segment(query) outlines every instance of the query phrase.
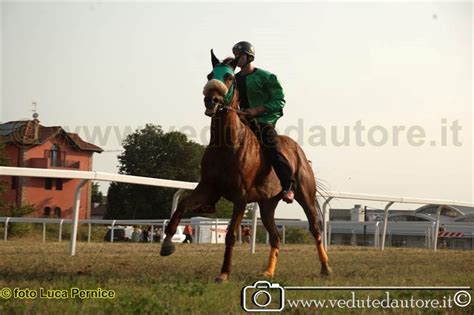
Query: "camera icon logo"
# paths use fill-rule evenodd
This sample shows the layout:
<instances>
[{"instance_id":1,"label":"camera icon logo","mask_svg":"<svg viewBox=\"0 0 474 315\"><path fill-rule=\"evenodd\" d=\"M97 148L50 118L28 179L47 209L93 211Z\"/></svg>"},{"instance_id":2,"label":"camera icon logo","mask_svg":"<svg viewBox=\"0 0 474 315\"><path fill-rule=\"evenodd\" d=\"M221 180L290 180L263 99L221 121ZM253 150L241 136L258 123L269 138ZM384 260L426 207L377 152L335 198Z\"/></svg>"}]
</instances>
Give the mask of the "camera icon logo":
<instances>
[{"instance_id":1,"label":"camera icon logo","mask_svg":"<svg viewBox=\"0 0 474 315\"><path fill-rule=\"evenodd\" d=\"M247 286L242 289L241 298L241 305L243 309L248 312L279 312L283 310L284 306L284 288L277 283L271 283L267 281L256 281L253 285Z\"/></svg>"}]
</instances>

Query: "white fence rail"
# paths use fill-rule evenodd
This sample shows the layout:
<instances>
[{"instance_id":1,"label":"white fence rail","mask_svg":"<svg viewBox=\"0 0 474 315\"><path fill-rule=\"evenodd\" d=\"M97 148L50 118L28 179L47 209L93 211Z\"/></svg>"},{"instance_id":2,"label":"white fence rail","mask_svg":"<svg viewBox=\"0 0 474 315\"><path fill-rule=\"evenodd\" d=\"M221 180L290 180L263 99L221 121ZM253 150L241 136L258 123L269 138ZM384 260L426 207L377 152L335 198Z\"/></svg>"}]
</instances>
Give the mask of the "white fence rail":
<instances>
[{"instance_id":1,"label":"white fence rail","mask_svg":"<svg viewBox=\"0 0 474 315\"><path fill-rule=\"evenodd\" d=\"M49 169L26 168L16 167L0 167L0 176L38 177L57 178L79 179L81 180L75 191L71 235L69 251L71 256L75 255L76 250L77 230L79 222L80 190L89 180L100 181L105 181L173 188L178 189L173 198L172 207L172 212L176 209L179 198L183 191L193 189L197 186L197 183L160 179L136 176L90 171L80 171ZM440 213L444 206L450 205L455 206L463 206L474 207L474 203L454 200L423 199L419 198L375 195L359 194L339 192L327 192L327 198L323 204L324 230L324 245L328 248L328 226L329 210L328 206L330 201L335 198L342 199L377 201L386 202L380 248L382 250L384 249L387 230L389 208L395 203L426 204L431 204L438 205L436 224L433 233L433 249L437 250L437 241L440 218ZM258 206L255 202L252 224L252 241L251 250L254 254L255 248L257 217Z\"/></svg>"},{"instance_id":2,"label":"white fence rail","mask_svg":"<svg viewBox=\"0 0 474 315\"><path fill-rule=\"evenodd\" d=\"M338 221L331 221L328 225L328 240L330 245L334 234L351 235L351 244L357 245L356 237L362 235L369 237L373 237L373 246L376 248L380 247L380 230L379 226L382 221L362 222ZM79 221L79 225L88 225L87 242L91 243L92 225L109 226L111 231L108 241L114 242L114 227L125 226L150 226L150 235L155 235L156 228L164 230L169 219L142 220L121 220L87 219ZM424 241L425 247L433 248L434 244L433 232L436 222L388 222L387 236L394 236L399 235L424 237ZM58 242L62 242L63 224L72 224L73 220L67 219L34 218L22 217L0 217L0 221L4 226L4 241L8 241L8 229L10 224L17 223L42 224L42 236L43 242L46 242L46 225L59 225L58 234ZM189 219L183 219L180 224L182 226L188 224L192 225L195 232L195 237L196 243L201 243L200 235L199 231L204 227L211 226L211 230L218 231L218 227L224 225L228 225L230 219L216 218L203 219L197 217ZM472 224L453 222L443 224L449 231L458 232L463 232L463 239L474 239L474 230ZM287 227L296 227L308 229L308 221L285 220L277 219L275 222L281 233L282 239L282 243L285 243ZM218 243L218 233L214 232L214 238L204 243ZM252 219L246 219L241 222L241 227L252 224ZM242 243L242 229L238 230L238 240ZM257 225L263 226L262 222L257 219ZM149 242L154 243L154 237L150 237ZM267 232L266 244L270 240ZM106 234L104 234L104 241L107 241ZM367 239L365 245L371 244Z\"/></svg>"}]
</instances>

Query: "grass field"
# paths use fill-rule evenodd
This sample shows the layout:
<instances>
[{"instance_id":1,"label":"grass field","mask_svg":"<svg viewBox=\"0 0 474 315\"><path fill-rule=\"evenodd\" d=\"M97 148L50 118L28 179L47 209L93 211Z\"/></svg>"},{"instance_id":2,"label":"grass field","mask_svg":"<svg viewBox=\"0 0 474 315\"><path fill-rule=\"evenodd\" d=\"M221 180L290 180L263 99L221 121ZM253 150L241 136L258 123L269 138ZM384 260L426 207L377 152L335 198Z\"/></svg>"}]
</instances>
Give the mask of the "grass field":
<instances>
[{"instance_id":1,"label":"grass field","mask_svg":"<svg viewBox=\"0 0 474 315\"><path fill-rule=\"evenodd\" d=\"M0 314L19 313L38 314L100 314L104 313L161 314L227 314L244 313L239 303L242 288L264 278L260 276L266 264L269 247L265 245L257 245L256 255L249 254L248 245L236 245L234 257L234 270L228 283L216 284L213 280L220 270L224 249L223 245L178 244L176 253L168 257L159 256L160 244L90 243L79 243L76 257L67 257L67 243L14 240L5 242L0 241L0 288L13 288L40 290L81 288L115 290L115 299L82 299L78 298L56 299L35 298L31 299L0 298ZM272 281L285 286L474 286L474 252L443 250L436 252L426 250L389 248L383 252L371 248L353 247L332 247L329 253L334 274L327 280L319 276L319 264L313 245L283 245L280 254L276 277ZM286 299L326 299L351 298L349 291L286 291ZM387 314L399 313L406 314L472 314L474 310L472 302L469 307L435 310L431 308L421 309L385 310ZM456 293L455 291L391 291L391 298L440 298ZM307 314L320 312L316 307L300 308L285 308L285 312ZM384 291L356 291L357 297L385 297ZM348 313L349 309L325 308L323 314ZM352 313L375 313L374 309L352 309ZM22 294L27 291L16 291Z\"/></svg>"}]
</instances>

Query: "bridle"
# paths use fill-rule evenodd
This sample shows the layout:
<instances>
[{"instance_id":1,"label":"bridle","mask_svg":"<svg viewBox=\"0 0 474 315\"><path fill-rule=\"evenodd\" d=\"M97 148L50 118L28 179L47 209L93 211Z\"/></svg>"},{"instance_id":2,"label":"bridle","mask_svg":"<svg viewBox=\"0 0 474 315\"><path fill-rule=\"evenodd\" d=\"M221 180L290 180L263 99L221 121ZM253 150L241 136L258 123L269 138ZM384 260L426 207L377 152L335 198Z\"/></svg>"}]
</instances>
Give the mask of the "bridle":
<instances>
[{"instance_id":1,"label":"bridle","mask_svg":"<svg viewBox=\"0 0 474 315\"><path fill-rule=\"evenodd\" d=\"M235 109L230 106L229 105L234 97L236 88L236 80L235 75L232 79L232 83L226 94L223 99L216 103L214 103L215 109L214 114L210 117L215 117L216 114L221 112L224 111L229 111L237 113L240 117L240 114L248 119L248 113L244 111L238 110L240 109Z\"/></svg>"}]
</instances>

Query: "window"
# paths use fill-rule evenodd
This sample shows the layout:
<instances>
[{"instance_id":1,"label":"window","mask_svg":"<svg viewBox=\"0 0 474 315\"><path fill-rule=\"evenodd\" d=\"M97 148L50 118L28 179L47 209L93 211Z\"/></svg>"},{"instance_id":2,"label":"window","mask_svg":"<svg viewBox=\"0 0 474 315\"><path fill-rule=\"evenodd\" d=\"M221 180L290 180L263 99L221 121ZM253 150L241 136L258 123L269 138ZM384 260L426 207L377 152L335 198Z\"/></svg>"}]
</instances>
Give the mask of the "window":
<instances>
[{"instance_id":1,"label":"window","mask_svg":"<svg viewBox=\"0 0 474 315\"><path fill-rule=\"evenodd\" d=\"M55 186L56 190L62 190L63 188L63 183L61 178L57 178L55 182L56 184Z\"/></svg>"},{"instance_id":2,"label":"window","mask_svg":"<svg viewBox=\"0 0 474 315\"><path fill-rule=\"evenodd\" d=\"M18 185L18 177L14 176L12 176L11 187L11 189L17 189Z\"/></svg>"},{"instance_id":3,"label":"window","mask_svg":"<svg viewBox=\"0 0 474 315\"><path fill-rule=\"evenodd\" d=\"M51 166L60 166L60 149L58 145L56 144L55 144L51 147L50 156L51 162Z\"/></svg>"},{"instance_id":4,"label":"window","mask_svg":"<svg viewBox=\"0 0 474 315\"><path fill-rule=\"evenodd\" d=\"M50 178L46 178L45 181L45 189L47 190L51 190L52 188L52 179Z\"/></svg>"},{"instance_id":5,"label":"window","mask_svg":"<svg viewBox=\"0 0 474 315\"><path fill-rule=\"evenodd\" d=\"M441 210L441 215L447 216L450 217L458 217L458 216L462 215L459 211L451 208L445 207ZM428 207L419 211L416 212L421 213L432 215L434 215L437 213L438 207L439 206L430 206L432 207Z\"/></svg>"},{"instance_id":6,"label":"window","mask_svg":"<svg viewBox=\"0 0 474 315\"><path fill-rule=\"evenodd\" d=\"M54 214L56 218L61 218L61 208L57 207L56 207L54 212L55 212Z\"/></svg>"},{"instance_id":7,"label":"window","mask_svg":"<svg viewBox=\"0 0 474 315\"><path fill-rule=\"evenodd\" d=\"M417 211L417 213L421 213L430 215L431 214L435 214L437 210L437 207L429 206L431 207L428 207L424 209Z\"/></svg>"},{"instance_id":8,"label":"window","mask_svg":"<svg viewBox=\"0 0 474 315\"><path fill-rule=\"evenodd\" d=\"M443 215L451 217L457 217L462 215L457 211L453 209L449 208L443 208L441 212L441 215Z\"/></svg>"},{"instance_id":9,"label":"window","mask_svg":"<svg viewBox=\"0 0 474 315\"><path fill-rule=\"evenodd\" d=\"M51 213L51 208L49 207L45 207L44 210L44 214L43 212L44 217L49 217Z\"/></svg>"}]
</instances>

